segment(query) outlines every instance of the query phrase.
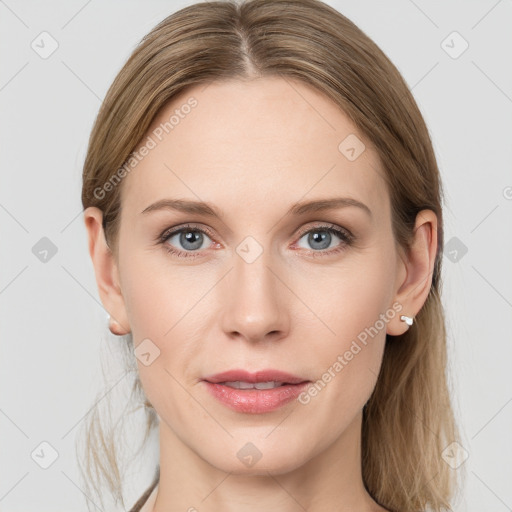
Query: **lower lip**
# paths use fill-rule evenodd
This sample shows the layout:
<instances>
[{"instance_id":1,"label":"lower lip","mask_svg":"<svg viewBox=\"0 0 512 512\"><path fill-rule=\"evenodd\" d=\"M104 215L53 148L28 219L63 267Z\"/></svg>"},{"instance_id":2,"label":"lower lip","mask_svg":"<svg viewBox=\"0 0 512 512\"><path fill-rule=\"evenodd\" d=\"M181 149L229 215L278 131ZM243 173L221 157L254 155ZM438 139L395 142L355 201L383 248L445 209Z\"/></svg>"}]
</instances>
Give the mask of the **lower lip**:
<instances>
[{"instance_id":1,"label":"lower lip","mask_svg":"<svg viewBox=\"0 0 512 512\"><path fill-rule=\"evenodd\" d=\"M276 388L259 390L255 389L246 390L233 388L221 384L204 381L210 393L218 400L225 405L238 412L254 414L264 413L273 411L283 406L298 397L303 390L308 386L309 382L305 382L298 384L292 384L280 386Z\"/></svg>"}]
</instances>

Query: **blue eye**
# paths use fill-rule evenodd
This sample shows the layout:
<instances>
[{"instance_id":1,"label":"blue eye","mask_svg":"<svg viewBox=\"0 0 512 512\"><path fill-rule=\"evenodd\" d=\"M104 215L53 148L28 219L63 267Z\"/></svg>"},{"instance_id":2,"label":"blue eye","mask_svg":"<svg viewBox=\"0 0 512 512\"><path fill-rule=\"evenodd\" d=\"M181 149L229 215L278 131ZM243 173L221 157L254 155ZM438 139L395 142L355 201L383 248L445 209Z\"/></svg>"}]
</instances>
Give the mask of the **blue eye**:
<instances>
[{"instance_id":1,"label":"blue eye","mask_svg":"<svg viewBox=\"0 0 512 512\"><path fill-rule=\"evenodd\" d=\"M201 249L207 248L208 244L204 248L205 238L210 238L205 230L195 227L189 227L185 226L177 230L165 233L161 238L161 242L165 244L168 251L180 257L194 257L194 254L185 254L188 252L197 252ZM175 239L173 246L168 242ZM177 249L174 244L179 244Z\"/></svg>"},{"instance_id":2,"label":"blue eye","mask_svg":"<svg viewBox=\"0 0 512 512\"><path fill-rule=\"evenodd\" d=\"M322 250L330 247L333 240L333 232L325 229L316 229L311 231L310 231L299 240L299 242L305 237L307 237L307 243L314 249Z\"/></svg>"},{"instance_id":3,"label":"blue eye","mask_svg":"<svg viewBox=\"0 0 512 512\"><path fill-rule=\"evenodd\" d=\"M298 241L298 246L307 249L311 253L321 253L319 254L313 254L314 256L321 255L329 255L344 249L344 248L352 243L353 239L352 235L347 231L341 229L333 225L327 226L317 226L305 232ZM300 241L305 239L309 247L300 246ZM336 244L336 239L340 240L342 242ZM325 250L327 249L334 249L332 250Z\"/></svg>"},{"instance_id":4,"label":"blue eye","mask_svg":"<svg viewBox=\"0 0 512 512\"><path fill-rule=\"evenodd\" d=\"M328 225L319 225L302 232L297 243L300 248L305 249L308 254L314 257L323 256L329 256L345 249L352 244L354 237L349 231L332 224ZM175 229L165 231L159 238L159 243L163 244L167 251L177 257L184 258L190 258L200 257L202 249L207 249L213 242L211 233L204 228L193 225L186 225ZM300 245L301 239L306 239L307 247ZM341 243L336 243L337 238Z\"/></svg>"}]
</instances>

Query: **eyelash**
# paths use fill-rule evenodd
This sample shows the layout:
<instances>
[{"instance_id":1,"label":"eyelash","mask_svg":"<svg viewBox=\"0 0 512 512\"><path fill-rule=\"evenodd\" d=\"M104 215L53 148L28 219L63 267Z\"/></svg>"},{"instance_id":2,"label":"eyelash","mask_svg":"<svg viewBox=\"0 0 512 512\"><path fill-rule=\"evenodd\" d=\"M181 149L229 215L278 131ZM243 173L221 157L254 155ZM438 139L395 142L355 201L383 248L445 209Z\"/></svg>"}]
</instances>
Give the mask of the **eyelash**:
<instances>
[{"instance_id":1,"label":"eyelash","mask_svg":"<svg viewBox=\"0 0 512 512\"><path fill-rule=\"evenodd\" d=\"M341 244L333 249L327 250L308 251L313 258L320 257L330 256L338 253L344 250L354 242L355 237L347 229L340 228L333 224L325 224L314 226L300 232L298 236L299 241L307 233L318 231L325 231L336 235L342 240ZM192 224L187 224L177 229L165 230L158 238L158 243L162 244L167 252L179 258L194 258L199 257L199 251L181 251L176 249L167 243L168 239L174 235L183 232L189 232L191 231L203 233L213 239L213 234L205 228L199 227Z\"/></svg>"}]
</instances>

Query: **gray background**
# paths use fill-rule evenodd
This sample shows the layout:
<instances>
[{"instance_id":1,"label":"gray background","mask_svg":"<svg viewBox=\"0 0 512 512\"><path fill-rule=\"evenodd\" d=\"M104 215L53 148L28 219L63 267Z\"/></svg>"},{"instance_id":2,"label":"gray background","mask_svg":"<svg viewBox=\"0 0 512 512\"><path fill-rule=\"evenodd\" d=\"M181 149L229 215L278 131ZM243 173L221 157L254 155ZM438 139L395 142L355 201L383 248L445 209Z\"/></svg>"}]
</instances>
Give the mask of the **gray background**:
<instances>
[{"instance_id":1,"label":"gray background","mask_svg":"<svg viewBox=\"0 0 512 512\"><path fill-rule=\"evenodd\" d=\"M81 170L90 129L109 84L141 37L165 16L191 2L161 1L0 1L0 120L1 169L0 206L1 250L0 297L1 312L0 403L0 511L86 510L75 459L74 438L98 391L103 385L100 362L119 341L106 334L106 317L98 297L81 214ZM512 378L511 365L512 281L512 115L512 4L510 0L429 2L406 0L359 2L353 1L328 1L363 29L394 62L412 89L431 132L445 188L444 302L446 306L454 401L468 457L455 471L465 473L466 485L454 508L458 511L512 511ZM147 458L140 468L133 466L129 491L134 500L150 481L153 459ZM47 441L59 454L47 470L37 464L52 453L40 442ZM123 386L120 370L110 369L112 394ZM53 38L59 46L47 59L31 47L32 42L42 50L49 51ZM57 253L40 253L43 236L52 241ZM466 40L468 49L458 56ZM52 36L39 36L45 30Z\"/></svg>"}]
</instances>

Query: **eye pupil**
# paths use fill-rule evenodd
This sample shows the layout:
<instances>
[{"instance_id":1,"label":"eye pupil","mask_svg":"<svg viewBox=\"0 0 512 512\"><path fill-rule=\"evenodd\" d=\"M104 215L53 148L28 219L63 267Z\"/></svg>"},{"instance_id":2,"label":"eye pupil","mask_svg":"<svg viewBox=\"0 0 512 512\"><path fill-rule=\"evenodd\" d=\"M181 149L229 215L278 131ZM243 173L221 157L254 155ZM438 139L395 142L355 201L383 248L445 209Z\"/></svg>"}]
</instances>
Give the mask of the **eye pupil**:
<instances>
[{"instance_id":1,"label":"eye pupil","mask_svg":"<svg viewBox=\"0 0 512 512\"><path fill-rule=\"evenodd\" d=\"M324 249L329 247L331 240L331 235L328 231L322 230L316 230L318 231L311 232L309 236L309 241L314 247L316 243L320 242L320 246L317 245L315 248L318 249Z\"/></svg>"},{"instance_id":2,"label":"eye pupil","mask_svg":"<svg viewBox=\"0 0 512 512\"><path fill-rule=\"evenodd\" d=\"M189 230L181 233L180 242L184 248L191 250L197 249L201 247L202 243L202 233L195 231ZM192 244L192 247L185 245L187 244Z\"/></svg>"}]
</instances>

